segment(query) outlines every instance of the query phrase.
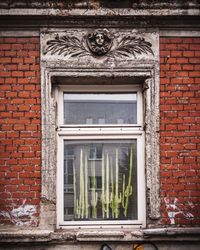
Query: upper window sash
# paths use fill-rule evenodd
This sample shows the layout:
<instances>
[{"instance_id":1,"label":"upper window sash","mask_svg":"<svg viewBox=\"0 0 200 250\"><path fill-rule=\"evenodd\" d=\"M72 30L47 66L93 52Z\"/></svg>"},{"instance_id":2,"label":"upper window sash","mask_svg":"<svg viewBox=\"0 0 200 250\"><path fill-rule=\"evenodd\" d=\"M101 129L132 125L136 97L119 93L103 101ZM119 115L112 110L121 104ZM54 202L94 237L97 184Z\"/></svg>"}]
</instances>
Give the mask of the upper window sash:
<instances>
[{"instance_id":1,"label":"upper window sash","mask_svg":"<svg viewBox=\"0 0 200 250\"><path fill-rule=\"evenodd\" d=\"M84 93L68 93L64 92L64 124L75 125L80 125L84 124L91 125L99 125L108 124L112 125L117 124L137 124L137 93Z\"/></svg>"},{"instance_id":2,"label":"upper window sash","mask_svg":"<svg viewBox=\"0 0 200 250\"><path fill-rule=\"evenodd\" d=\"M123 128L130 127L142 127L143 125L143 108L142 97L141 86L139 85L97 85L93 86L89 85L78 85L72 86L74 85L60 86L62 85L58 86L55 92L56 96L57 104L57 124L59 129L69 128L75 127L73 128L80 127L84 128L87 127L101 128L108 127L114 127L118 128L125 127ZM121 94L121 98L123 98L126 96L123 94L128 94L129 99L131 94L135 94L135 95L137 99L137 111L136 109L137 116L137 120L135 123L125 124L124 123L120 124L115 124L117 123L111 124L65 124L64 121L64 95L65 93L69 94L71 93L76 94L80 93L84 94L84 96L87 96L87 94L94 93L100 93L102 94L100 98L106 97L103 93L109 94L108 95L112 93L113 94L115 99L119 98L119 93ZM75 95L76 99L79 95ZM83 95L80 95L81 97L82 99Z\"/></svg>"}]
</instances>

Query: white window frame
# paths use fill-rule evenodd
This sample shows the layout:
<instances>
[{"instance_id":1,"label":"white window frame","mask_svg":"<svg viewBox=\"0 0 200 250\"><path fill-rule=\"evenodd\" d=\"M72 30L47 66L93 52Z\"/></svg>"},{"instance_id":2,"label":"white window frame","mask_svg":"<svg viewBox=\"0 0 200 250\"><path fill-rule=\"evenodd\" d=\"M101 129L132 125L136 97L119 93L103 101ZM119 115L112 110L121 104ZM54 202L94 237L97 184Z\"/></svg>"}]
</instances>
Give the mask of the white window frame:
<instances>
[{"instance_id":1,"label":"white window frame","mask_svg":"<svg viewBox=\"0 0 200 250\"><path fill-rule=\"evenodd\" d=\"M122 85L60 85L56 87L55 96L57 103L57 177L57 228L111 228L146 227L146 207L145 192L146 188L145 175L145 160L144 162L145 154L144 140L143 121L143 106L142 89L141 85L132 84L130 85ZM137 139L137 204L138 208L137 212L138 216L138 220L119 220L105 221L101 220L97 221L64 221L64 187L63 176L64 140L80 140L80 142L84 140L101 140ZM92 124L74 125L64 125L64 93L76 92L78 93L103 92L101 91L111 93L124 93L137 92L137 124L102 124L96 125Z\"/></svg>"}]
</instances>

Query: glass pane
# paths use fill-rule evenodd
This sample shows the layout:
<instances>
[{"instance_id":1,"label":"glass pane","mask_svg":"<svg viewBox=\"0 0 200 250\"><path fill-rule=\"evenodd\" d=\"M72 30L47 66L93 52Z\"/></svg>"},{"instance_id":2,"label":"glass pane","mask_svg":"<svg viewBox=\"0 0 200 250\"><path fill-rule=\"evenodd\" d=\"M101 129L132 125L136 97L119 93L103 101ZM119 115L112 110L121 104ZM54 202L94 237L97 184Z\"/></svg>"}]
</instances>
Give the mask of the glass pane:
<instances>
[{"instance_id":1,"label":"glass pane","mask_svg":"<svg viewBox=\"0 0 200 250\"><path fill-rule=\"evenodd\" d=\"M137 158L136 160L137 140L92 140L90 141L84 141L80 142L76 141L65 141L64 144L64 220L67 221L73 220L77 221L86 220L120 220L137 219ZM73 215L69 214L69 210L73 207ZM71 166L73 166L73 171L71 171Z\"/></svg>"},{"instance_id":2,"label":"glass pane","mask_svg":"<svg viewBox=\"0 0 200 250\"><path fill-rule=\"evenodd\" d=\"M64 123L67 124L133 124L137 123L137 97L136 93L126 94L70 94L64 93Z\"/></svg>"}]
</instances>

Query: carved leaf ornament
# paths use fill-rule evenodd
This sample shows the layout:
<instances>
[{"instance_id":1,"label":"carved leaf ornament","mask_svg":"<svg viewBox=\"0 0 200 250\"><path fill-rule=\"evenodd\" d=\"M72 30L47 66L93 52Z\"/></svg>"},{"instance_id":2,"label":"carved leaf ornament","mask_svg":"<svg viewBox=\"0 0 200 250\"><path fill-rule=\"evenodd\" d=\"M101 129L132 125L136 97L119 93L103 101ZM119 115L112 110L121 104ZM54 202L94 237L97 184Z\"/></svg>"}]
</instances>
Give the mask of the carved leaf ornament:
<instances>
[{"instance_id":1,"label":"carved leaf ornament","mask_svg":"<svg viewBox=\"0 0 200 250\"><path fill-rule=\"evenodd\" d=\"M151 48L151 43L144 40L144 38L138 38L127 36L121 39L116 49L110 52L115 56L121 56L130 57L130 55L133 55L136 59L137 54L144 54L142 53L149 54L147 53L153 54L153 52Z\"/></svg>"},{"instance_id":2,"label":"carved leaf ornament","mask_svg":"<svg viewBox=\"0 0 200 250\"><path fill-rule=\"evenodd\" d=\"M81 39L77 37L73 36L71 37L66 35L62 36L56 35L55 39L47 41L47 46L45 54L49 53L52 55L56 54L71 57L80 57L93 54L92 55L96 57L101 57L105 55L112 57L132 57L137 58L137 54L154 54L151 48L152 44L148 42L143 38L138 38L131 36L126 36L119 41L114 47L113 44L113 37L107 29L101 30L96 30L92 33L88 34Z\"/></svg>"},{"instance_id":3,"label":"carved leaf ornament","mask_svg":"<svg viewBox=\"0 0 200 250\"><path fill-rule=\"evenodd\" d=\"M74 36L70 37L66 36L62 36L56 35L55 39L47 42L47 48L45 52L45 54L49 53L52 55L56 54L61 55L73 57L78 56L84 56L89 54L89 52L85 46L84 45L84 37L82 41L78 38Z\"/></svg>"}]
</instances>

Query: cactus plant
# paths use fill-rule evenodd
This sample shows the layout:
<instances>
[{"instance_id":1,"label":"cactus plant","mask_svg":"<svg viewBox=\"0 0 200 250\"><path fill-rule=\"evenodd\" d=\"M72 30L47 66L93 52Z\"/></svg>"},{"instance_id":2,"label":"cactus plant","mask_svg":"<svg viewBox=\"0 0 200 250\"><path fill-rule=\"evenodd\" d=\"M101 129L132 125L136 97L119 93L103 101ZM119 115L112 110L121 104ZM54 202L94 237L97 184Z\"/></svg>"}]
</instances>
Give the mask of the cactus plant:
<instances>
[{"instance_id":1,"label":"cactus plant","mask_svg":"<svg viewBox=\"0 0 200 250\"><path fill-rule=\"evenodd\" d=\"M106 218L109 218L109 206L110 202L109 197L109 158L107 153L106 158L106 198L105 196L106 200L106 205L105 203L106 207L106 212L105 210L106 214Z\"/></svg>"},{"instance_id":2,"label":"cactus plant","mask_svg":"<svg viewBox=\"0 0 200 250\"><path fill-rule=\"evenodd\" d=\"M111 162L111 196L110 194L111 205L110 203L112 214L112 218L114 218L115 212L115 206L114 202L115 192L115 188L113 175L113 171L112 160Z\"/></svg>"},{"instance_id":3,"label":"cactus plant","mask_svg":"<svg viewBox=\"0 0 200 250\"><path fill-rule=\"evenodd\" d=\"M105 183L105 174L104 159L104 155L102 155L102 166L101 164L102 168L102 191L101 198L102 212L102 216L103 220L105 216L105 204L104 200L105 194L105 185L104 187Z\"/></svg>"},{"instance_id":4,"label":"cactus plant","mask_svg":"<svg viewBox=\"0 0 200 250\"><path fill-rule=\"evenodd\" d=\"M113 171L112 162L111 165L111 196L110 198L111 202L112 218L118 218L119 216L119 206L121 202L121 192L119 195L119 156L118 149L116 149L115 169L115 182L114 184L113 175Z\"/></svg>"},{"instance_id":5,"label":"cactus plant","mask_svg":"<svg viewBox=\"0 0 200 250\"><path fill-rule=\"evenodd\" d=\"M132 179L133 163L133 156L132 149L131 147L130 153L129 170L128 183L125 189L125 177L123 174L123 189L122 202L122 206L124 209L124 216L127 217L128 212L129 198L132 194L132 184L131 186Z\"/></svg>"},{"instance_id":6,"label":"cactus plant","mask_svg":"<svg viewBox=\"0 0 200 250\"><path fill-rule=\"evenodd\" d=\"M109 184L110 184L109 179L110 179L109 176L109 158L107 153L106 156L106 179L104 176L105 180L106 180L104 193L102 193L101 198L102 205L102 209L104 209L104 213L103 213L106 218L109 218L109 214L110 210L109 207L111 202L111 198Z\"/></svg>"},{"instance_id":7,"label":"cactus plant","mask_svg":"<svg viewBox=\"0 0 200 250\"><path fill-rule=\"evenodd\" d=\"M73 160L73 182L74 196L74 215L76 219L77 215L77 209L76 202L77 204L76 191L76 178L75 165Z\"/></svg>"},{"instance_id":8,"label":"cactus plant","mask_svg":"<svg viewBox=\"0 0 200 250\"><path fill-rule=\"evenodd\" d=\"M98 200L98 193L96 191L96 187L95 189L96 185L95 172L95 165L94 161L92 161L91 166L92 177L91 182L92 186L91 184L92 191L91 198L92 216L92 218L97 218L97 208L96 208Z\"/></svg>"},{"instance_id":9,"label":"cactus plant","mask_svg":"<svg viewBox=\"0 0 200 250\"><path fill-rule=\"evenodd\" d=\"M87 155L85 155L85 218L88 218L88 168Z\"/></svg>"},{"instance_id":10,"label":"cactus plant","mask_svg":"<svg viewBox=\"0 0 200 250\"><path fill-rule=\"evenodd\" d=\"M80 155L80 193L79 198L80 198L79 202L80 208L80 212L81 218L84 218L85 205L84 196L84 179L83 164L83 151L81 148Z\"/></svg>"},{"instance_id":11,"label":"cactus plant","mask_svg":"<svg viewBox=\"0 0 200 250\"><path fill-rule=\"evenodd\" d=\"M119 155L118 149L116 149L116 171L115 186L115 190L114 205L115 210L114 208L115 219L116 218L120 217L119 216L119 205L121 202L121 192L119 196L119 158L118 153Z\"/></svg>"}]
</instances>

